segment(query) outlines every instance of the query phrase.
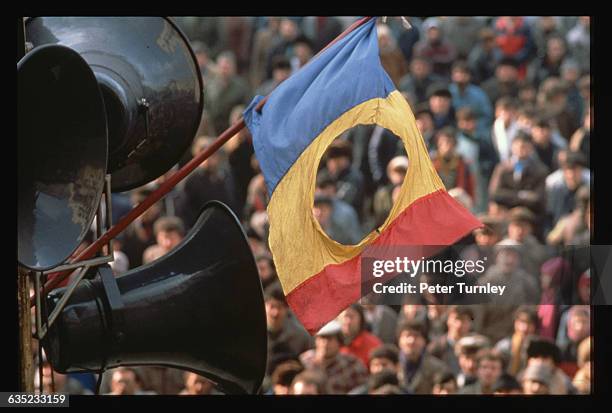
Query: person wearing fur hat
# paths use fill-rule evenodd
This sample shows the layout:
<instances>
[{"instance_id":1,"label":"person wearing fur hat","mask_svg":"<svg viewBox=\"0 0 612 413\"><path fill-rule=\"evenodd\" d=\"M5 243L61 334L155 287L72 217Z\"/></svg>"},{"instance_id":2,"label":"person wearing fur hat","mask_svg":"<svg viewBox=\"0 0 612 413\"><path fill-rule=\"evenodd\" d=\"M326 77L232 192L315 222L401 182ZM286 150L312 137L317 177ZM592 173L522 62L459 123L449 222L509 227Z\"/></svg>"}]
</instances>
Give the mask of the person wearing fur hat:
<instances>
[{"instance_id":1,"label":"person wearing fur hat","mask_svg":"<svg viewBox=\"0 0 612 413\"><path fill-rule=\"evenodd\" d=\"M530 367L535 366L546 366L552 371L549 386L549 394L558 395L575 394L576 390L570 379L558 366L561 360L561 356L559 348L553 341L544 338L536 337L532 337L527 347L527 366L525 370L517 375L522 383L523 377Z\"/></svg>"}]
</instances>

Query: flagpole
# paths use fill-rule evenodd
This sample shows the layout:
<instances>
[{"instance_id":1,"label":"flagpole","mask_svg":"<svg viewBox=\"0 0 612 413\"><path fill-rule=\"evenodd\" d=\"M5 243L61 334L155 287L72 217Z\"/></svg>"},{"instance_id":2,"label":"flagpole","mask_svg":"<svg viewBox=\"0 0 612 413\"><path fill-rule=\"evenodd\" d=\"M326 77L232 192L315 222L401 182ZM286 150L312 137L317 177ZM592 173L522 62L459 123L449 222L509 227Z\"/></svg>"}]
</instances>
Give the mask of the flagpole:
<instances>
[{"instance_id":1,"label":"flagpole","mask_svg":"<svg viewBox=\"0 0 612 413\"><path fill-rule=\"evenodd\" d=\"M217 137L210 146L196 156L166 180L152 193L88 247L75 258L69 261L73 263L82 261L93 257L101 248L118 235L130 224L150 207L165 196L181 181L246 126L245 121L241 118ZM353 31L374 18L370 16L361 18L352 24L313 57L310 61L314 60L319 55ZM43 288L42 294L46 294L58 286L70 275L69 271L50 274L50 278ZM259 112L268 100L269 94L258 103L255 109ZM34 305L34 296L30 296L30 305Z\"/></svg>"}]
</instances>

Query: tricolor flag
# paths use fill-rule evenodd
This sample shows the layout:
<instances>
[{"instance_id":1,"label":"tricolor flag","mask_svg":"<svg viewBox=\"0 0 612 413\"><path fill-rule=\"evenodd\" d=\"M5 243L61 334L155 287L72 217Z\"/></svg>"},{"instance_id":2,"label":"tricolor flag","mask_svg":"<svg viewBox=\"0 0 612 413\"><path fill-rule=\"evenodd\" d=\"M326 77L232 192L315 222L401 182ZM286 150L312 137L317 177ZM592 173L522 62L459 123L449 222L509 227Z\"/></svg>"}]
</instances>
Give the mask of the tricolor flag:
<instances>
[{"instance_id":1,"label":"tricolor flag","mask_svg":"<svg viewBox=\"0 0 612 413\"><path fill-rule=\"evenodd\" d=\"M258 95L244 112L244 119L253 136L254 149L268 188L270 200L267 210L270 224L269 243L280 281L290 307L307 330L312 334L351 304L360 299L360 258L366 246L429 245L450 245L482 224L447 193L430 160L422 137L417 129L414 116L406 100L395 87L380 63L375 19L371 19L320 54L294 75L274 89L260 114L255 108L262 97ZM369 234L357 246L342 245L328 237L312 214L318 164L328 147L342 132L361 124L377 124L389 130L402 139L409 159L409 167L398 198L384 224Z\"/></svg>"}]
</instances>

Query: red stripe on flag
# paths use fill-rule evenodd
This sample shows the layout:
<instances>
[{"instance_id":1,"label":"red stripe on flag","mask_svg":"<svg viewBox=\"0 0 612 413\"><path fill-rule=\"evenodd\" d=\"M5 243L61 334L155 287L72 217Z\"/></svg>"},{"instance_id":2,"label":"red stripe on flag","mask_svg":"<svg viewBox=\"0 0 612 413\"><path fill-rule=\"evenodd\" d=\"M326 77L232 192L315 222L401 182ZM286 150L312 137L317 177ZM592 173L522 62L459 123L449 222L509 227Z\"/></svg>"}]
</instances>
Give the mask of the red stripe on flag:
<instances>
[{"instance_id":1,"label":"red stripe on flag","mask_svg":"<svg viewBox=\"0 0 612 413\"><path fill-rule=\"evenodd\" d=\"M405 209L371 245L375 246L394 245L451 245L475 229L482 225L469 211L460 205L444 190L439 190L418 199ZM309 333L313 335L324 325L353 303L360 299L361 287L361 253L353 258L341 264L331 264L299 285L286 296L288 304Z\"/></svg>"}]
</instances>

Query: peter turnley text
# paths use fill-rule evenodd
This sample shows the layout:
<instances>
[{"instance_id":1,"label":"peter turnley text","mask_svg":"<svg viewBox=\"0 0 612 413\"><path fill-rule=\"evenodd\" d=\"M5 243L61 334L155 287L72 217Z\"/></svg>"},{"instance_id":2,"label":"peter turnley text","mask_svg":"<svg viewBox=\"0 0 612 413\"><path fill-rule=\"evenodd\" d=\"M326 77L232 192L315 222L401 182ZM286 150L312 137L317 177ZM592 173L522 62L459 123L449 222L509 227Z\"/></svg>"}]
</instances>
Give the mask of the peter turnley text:
<instances>
[{"instance_id":1,"label":"peter turnley text","mask_svg":"<svg viewBox=\"0 0 612 413\"><path fill-rule=\"evenodd\" d=\"M456 292L455 287L460 294L496 294L502 296L507 286L495 285L489 283L482 285L469 285L465 283L456 283L452 285L429 284L421 281L418 285L406 283L401 283L397 285L385 285L382 283L377 283L373 284L373 292L377 294L412 294L417 293L444 294L449 294Z\"/></svg>"}]
</instances>

